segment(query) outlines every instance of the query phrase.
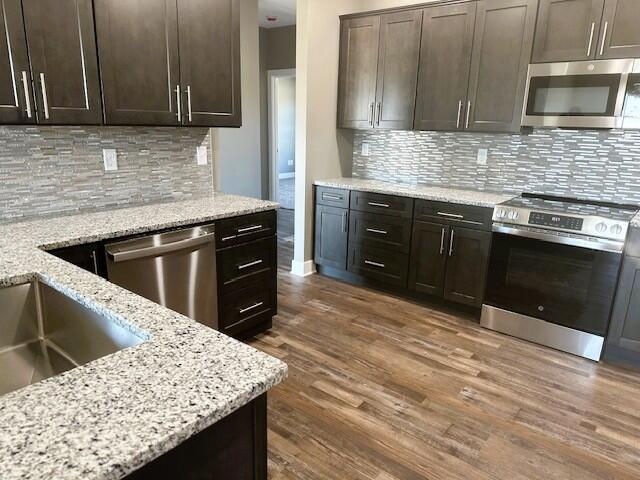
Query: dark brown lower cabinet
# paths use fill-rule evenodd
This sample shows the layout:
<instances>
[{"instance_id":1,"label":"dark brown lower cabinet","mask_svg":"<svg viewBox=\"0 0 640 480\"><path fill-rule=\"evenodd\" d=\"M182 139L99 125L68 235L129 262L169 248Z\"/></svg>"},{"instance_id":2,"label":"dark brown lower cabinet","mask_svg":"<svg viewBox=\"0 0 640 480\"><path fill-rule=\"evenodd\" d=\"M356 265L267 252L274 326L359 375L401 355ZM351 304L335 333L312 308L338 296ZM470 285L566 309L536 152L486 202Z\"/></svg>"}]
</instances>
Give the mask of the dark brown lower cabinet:
<instances>
[{"instance_id":1,"label":"dark brown lower cabinet","mask_svg":"<svg viewBox=\"0 0 640 480\"><path fill-rule=\"evenodd\" d=\"M267 404L266 393L255 400L201 432L188 439L178 446L125 478L127 480L196 480L213 479L236 480L267 480Z\"/></svg>"},{"instance_id":2,"label":"dark brown lower cabinet","mask_svg":"<svg viewBox=\"0 0 640 480\"><path fill-rule=\"evenodd\" d=\"M398 287L406 288L408 269L408 256L404 254L380 248L374 247L366 243L362 244L350 244L349 249L348 268L349 272L383 284Z\"/></svg>"},{"instance_id":3,"label":"dark brown lower cabinet","mask_svg":"<svg viewBox=\"0 0 640 480\"><path fill-rule=\"evenodd\" d=\"M417 292L431 295L442 296L444 292L444 283L446 267L446 241L449 235L449 226L424 222L414 222L409 279L409 288Z\"/></svg>"},{"instance_id":4,"label":"dark brown lower cabinet","mask_svg":"<svg viewBox=\"0 0 640 480\"><path fill-rule=\"evenodd\" d=\"M103 277L107 278L107 269L105 253L103 245L94 243L64 248L50 251L51 254L77 266L85 270Z\"/></svg>"},{"instance_id":5,"label":"dark brown lower cabinet","mask_svg":"<svg viewBox=\"0 0 640 480\"><path fill-rule=\"evenodd\" d=\"M316 205L315 230L315 262L319 265L333 268L343 270L347 269L347 251L349 214L349 210L343 208L331 207L324 205Z\"/></svg>"}]
</instances>

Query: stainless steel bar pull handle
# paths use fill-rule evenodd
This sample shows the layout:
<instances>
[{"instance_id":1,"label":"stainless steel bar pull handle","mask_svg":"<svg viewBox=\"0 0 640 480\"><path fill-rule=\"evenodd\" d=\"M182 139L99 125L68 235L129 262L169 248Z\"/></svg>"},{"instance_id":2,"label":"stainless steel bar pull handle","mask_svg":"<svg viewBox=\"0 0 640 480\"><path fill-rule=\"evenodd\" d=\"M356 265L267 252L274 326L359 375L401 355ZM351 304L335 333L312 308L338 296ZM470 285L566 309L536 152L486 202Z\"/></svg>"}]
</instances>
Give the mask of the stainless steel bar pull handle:
<instances>
[{"instance_id":1,"label":"stainless steel bar pull handle","mask_svg":"<svg viewBox=\"0 0 640 480\"><path fill-rule=\"evenodd\" d=\"M205 244L213 241L215 237L215 233L200 234L200 236L177 241L172 243L150 247L145 247L137 249L118 251L113 251L107 248L107 254L115 263L143 258L165 254Z\"/></svg>"},{"instance_id":2,"label":"stainless steel bar pull handle","mask_svg":"<svg viewBox=\"0 0 640 480\"><path fill-rule=\"evenodd\" d=\"M466 115L465 128L468 129L470 124L470 115L472 103L473 102L469 101L467 103L467 110Z\"/></svg>"},{"instance_id":3,"label":"stainless steel bar pull handle","mask_svg":"<svg viewBox=\"0 0 640 480\"><path fill-rule=\"evenodd\" d=\"M187 86L187 96L188 114L188 118L189 122L193 122L192 109L192 100L191 85Z\"/></svg>"},{"instance_id":4,"label":"stainless steel bar pull handle","mask_svg":"<svg viewBox=\"0 0 640 480\"><path fill-rule=\"evenodd\" d=\"M451 232L450 242L449 249L449 257L451 257L453 255L454 251L454 244L455 230L452 229Z\"/></svg>"},{"instance_id":5,"label":"stainless steel bar pull handle","mask_svg":"<svg viewBox=\"0 0 640 480\"><path fill-rule=\"evenodd\" d=\"M592 22L591 26L589 39L587 51L587 57L590 57L592 48L593 40L595 29L595 22Z\"/></svg>"},{"instance_id":6,"label":"stainless steel bar pull handle","mask_svg":"<svg viewBox=\"0 0 640 480\"><path fill-rule=\"evenodd\" d=\"M375 102L371 102L369 106L368 119L368 124L373 127L374 125L374 116Z\"/></svg>"},{"instance_id":7,"label":"stainless steel bar pull handle","mask_svg":"<svg viewBox=\"0 0 640 480\"><path fill-rule=\"evenodd\" d=\"M365 264L381 268L385 268L385 264L383 263L376 262L367 260L364 261Z\"/></svg>"},{"instance_id":8,"label":"stainless steel bar pull handle","mask_svg":"<svg viewBox=\"0 0 640 480\"><path fill-rule=\"evenodd\" d=\"M176 91L177 111L177 116L178 122L182 123L182 114L181 95L181 91L179 83L176 87Z\"/></svg>"},{"instance_id":9,"label":"stainless steel bar pull handle","mask_svg":"<svg viewBox=\"0 0 640 480\"><path fill-rule=\"evenodd\" d=\"M445 227L444 229L443 227L441 232L440 251L440 255L443 255L445 246L444 246L446 231Z\"/></svg>"},{"instance_id":10,"label":"stainless steel bar pull handle","mask_svg":"<svg viewBox=\"0 0 640 480\"><path fill-rule=\"evenodd\" d=\"M371 206L385 208L389 208L390 206L391 205L385 204L374 202L368 202L368 205Z\"/></svg>"},{"instance_id":11,"label":"stainless steel bar pull handle","mask_svg":"<svg viewBox=\"0 0 640 480\"><path fill-rule=\"evenodd\" d=\"M376 126L380 126L381 118L381 112L382 106L381 102L378 102L377 107L377 115Z\"/></svg>"},{"instance_id":12,"label":"stainless steel bar pull handle","mask_svg":"<svg viewBox=\"0 0 640 480\"><path fill-rule=\"evenodd\" d=\"M323 199L338 200L342 200L342 197L335 195L334 195L323 193Z\"/></svg>"},{"instance_id":13,"label":"stainless steel bar pull handle","mask_svg":"<svg viewBox=\"0 0 640 480\"><path fill-rule=\"evenodd\" d=\"M458 104L457 119L456 124L456 128L460 128L460 123L462 115L463 102L461 99Z\"/></svg>"},{"instance_id":14,"label":"stainless steel bar pull handle","mask_svg":"<svg viewBox=\"0 0 640 480\"><path fill-rule=\"evenodd\" d=\"M240 265L238 266L238 270L242 270L248 268L259 265L263 263L263 260L261 259L259 260L253 261L246 264Z\"/></svg>"},{"instance_id":15,"label":"stainless steel bar pull handle","mask_svg":"<svg viewBox=\"0 0 640 480\"><path fill-rule=\"evenodd\" d=\"M29 87L29 82L28 75L26 71L22 71L22 80L25 98L25 104L27 116L30 120L33 116Z\"/></svg>"},{"instance_id":16,"label":"stainless steel bar pull handle","mask_svg":"<svg viewBox=\"0 0 640 480\"><path fill-rule=\"evenodd\" d=\"M603 29L603 34L600 48L599 55L601 56L603 55L605 46L608 28L608 21L605 21Z\"/></svg>"},{"instance_id":17,"label":"stainless steel bar pull handle","mask_svg":"<svg viewBox=\"0 0 640 480\"><path fill-rule=\"evenodd\" d=\"M44 73L40 73L40 80L41 88L43 103L44 115L47 120L50 118L49 111L48 97L47 92Z\"/></svg>"},{"instance_id":18,"label":"stainless steel bar pull handle","mask_svg":"<svg viewBox=\"0 0 640 480\"><path fill-rule=\"evenodd\" d=\"M380 234L383 235L387 235L388 232L384 230L377 229L371 228L367 228L366 231L372 233Z\"/></svg>"},{"instance_id":19,"label":"stainless steel bar pull handle","mask_svg":"<svg viewBox=\"0 0 640 480\"><path fill-rule=\"evenodd\" d=\"M265 302L259 302L249 307L242 309L239 310L239 313L242 314L246 313L259 307L265 304L263 303Z\"/></svg>"},{"instance_id":20,"label":"stainless steel bar pull handle","mask_svg":"<svg viewBox=\"0 0 640 480\"><path fill-rule=\"evenodd\" d=\"M348 214L344 213L342 215L342 232L345 233L347 232L346 221L347 215Z\"/></svg>"},{"instance_id":21,"label":"stainless steel bar pull handle","mask_svg":"<svg viewBox=\"0 0 640 480\"><path fill-rule=\"evenodd\" d=\"M253 231L258 230L262 228L262 224L258 225L256 225L249 227L241 228L237 229L237 232L240 233L244 233Z\"/></svg>"},{"instance_id":22,"label":"stainless steel bar pull handle","mask_svg":"<svg viewBox=\"0 0 640 480\"><path fill-rule=\"evenodd\" d=\"M437 212L437 215L441 216L446 217L457 219L463 219L464 217L463 215L446 213L444 212Z\"/></svg>"}]
</instances>

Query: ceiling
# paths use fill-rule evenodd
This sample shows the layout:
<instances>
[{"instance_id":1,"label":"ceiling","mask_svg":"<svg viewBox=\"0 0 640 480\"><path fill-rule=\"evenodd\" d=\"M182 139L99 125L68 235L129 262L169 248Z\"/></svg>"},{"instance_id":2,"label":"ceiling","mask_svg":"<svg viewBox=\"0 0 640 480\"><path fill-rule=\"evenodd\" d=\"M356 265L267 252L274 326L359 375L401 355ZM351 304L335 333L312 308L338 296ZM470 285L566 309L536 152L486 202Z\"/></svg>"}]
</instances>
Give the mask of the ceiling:
<instances>
[{"instance_id":1,"label":"ceiling","mask_svg":"<svg viewBox=\"0 0 640 480\"><path fill-rule=\"evenodd\" d=\"M261 27L270 28L282 27L283 26L295 25L296 21L296 0L259 0L259 21ZM276 17L277 21L267 21L268 16Z\"/></svg>"}]
</instances>

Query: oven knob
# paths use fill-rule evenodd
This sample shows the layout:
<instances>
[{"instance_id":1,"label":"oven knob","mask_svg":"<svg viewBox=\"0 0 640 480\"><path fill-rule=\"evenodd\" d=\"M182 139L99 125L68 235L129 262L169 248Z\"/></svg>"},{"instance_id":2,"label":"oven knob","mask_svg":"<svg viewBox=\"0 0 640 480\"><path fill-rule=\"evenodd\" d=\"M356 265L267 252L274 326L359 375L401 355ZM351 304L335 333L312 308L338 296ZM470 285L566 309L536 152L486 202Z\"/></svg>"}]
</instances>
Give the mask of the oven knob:
<instances>
[{"instance_id":1,"label":"oven knob","mask_svg":"<svg viewBox=\"0 0 640 480\"><path fill-rule=\"evenodd\" d=\"M497 218L504 218L506 215L506 211L503 209L498 209L496 213Z\"/></svg>"},{"instance_id":2,"label":"oven knob","mask_svg":"<svg viewBox=\"0 0 640 480\"><path fill-rule=\"evenodd\" d=\"M607 224L603 222L599 223L595 226L597 232L599 233L603 233L607 231L608 229Z\"/></svg>"},{"instance_id":3,"label":"oven knob","mask_svg":"<svg viewBox=\"0 0 640 480\"><path fill-rule=\"evenodd\" d=\"M518 212L516 211L509 211L508 216L508 218L512 220L516 220L519 216Z\"/></svg>"},{"instance_id":4,"label":"oven knob","mask_svg":"<svg viewBox=\"0 0 640 480\"><path fill-rule=\"evenodd\" d=\"M616 224L612 226L611 225L610 232L615 235L619 235L623 232L623 228L621 225L617 224Z\"/></svg>"}]
</instances>

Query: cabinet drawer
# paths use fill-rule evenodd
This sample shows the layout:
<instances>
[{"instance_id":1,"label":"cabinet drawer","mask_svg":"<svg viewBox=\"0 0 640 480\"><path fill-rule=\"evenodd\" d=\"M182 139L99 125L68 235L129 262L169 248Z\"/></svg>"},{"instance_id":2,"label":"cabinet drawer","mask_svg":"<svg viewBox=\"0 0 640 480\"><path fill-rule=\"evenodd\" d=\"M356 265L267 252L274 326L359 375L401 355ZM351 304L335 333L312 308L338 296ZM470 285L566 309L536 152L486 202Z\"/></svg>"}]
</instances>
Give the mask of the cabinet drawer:
<instances>
[{"instance_id":1,"label":"cabinet drawer","mask_svg":"<svg viewBox=\"0 0 640 480\"><path fill-rule=\"evenodd\" d=\"M408 255L396 252L391 252L382 249L359 245L354 244L349 246L348 270L353 273L379 282L401 287L406 287L407 283L408 263Z\"/></svg>"},{"instance_id":2,"label":"cabinet drawer","mask_svg":"<svg viewBox=\"0 0 640 480\"><path fill-rule=\"evenodd\" d=\"M277 246L275 236L230 248L218 251L218 279L221 293L225 294L258 282L265 282L275 277L277 265Z\"/></svg>"},{"instance_id":3,"label":"cabinet drawer","mask_svg":"<svg viewBox=\"0 0 640 480\"><path fill-rule=\"evenodd\" d=\"M350 190L331 188L318 186L316 189L316 202L318 205L322 205L343 208L348 208L349 206Z\"/></svg>"},{"instance_id":4,"label":"cabinet drawer","mask_svg":"<svg viewBox=\"0 0 640 480\"><path fill-rule=\"evenodd\" d=\"M421 200L417 200L415 207L415 221L434 222L474 229L490 231L492 224L493 208L481 207L441 202Z\"/></svg>"},{"instance_id":5,"label":"cabinet drawer","mask_svg":"<svg viewBox=\"0 0 640 480\"><path fill-rule=\"evenodd\" d=\"M405 197L401 197L364 192L354 192L351 193L350 208L354 210L372 213L398 216L404 218L411 218L413 214L414 199Z\"/></svg>"},{"instance_id":6,"label":"cabinet drawer","mask_svg":"<svg viewBox=\"0 0 640 480\"><path fill-rule=\"evenodd\" d=\"M220 220L216 224L216 246L218 249L276 235L277 212L273 210L244 216Z\"/></svg>"},{"instance_id":7,"label":"cabinet drawer","mask_svg":"<svg viewBox=\"0 0 640 480\"><path fill-rule=\"evenodd\" d=\"M277 297L276 282L275 279L262 283L258 283L226 295L222 297L219 312L219 330L228 335L237 335L262 323L269 318L273 317L277 312Z\"/></svg>"},{"instance_id":8,"label":"cabinet drawer","mask_svg":"<svg viewBox=\"0 0 640 480\"><path fill-rule=\"evenodd\" d=\"M396 217L353 211L350 217L350 238L355 242L364 244L379 248L405 253L409 253L411 234L411 220L406 218Z\"/></svg>"}]
</instances>

